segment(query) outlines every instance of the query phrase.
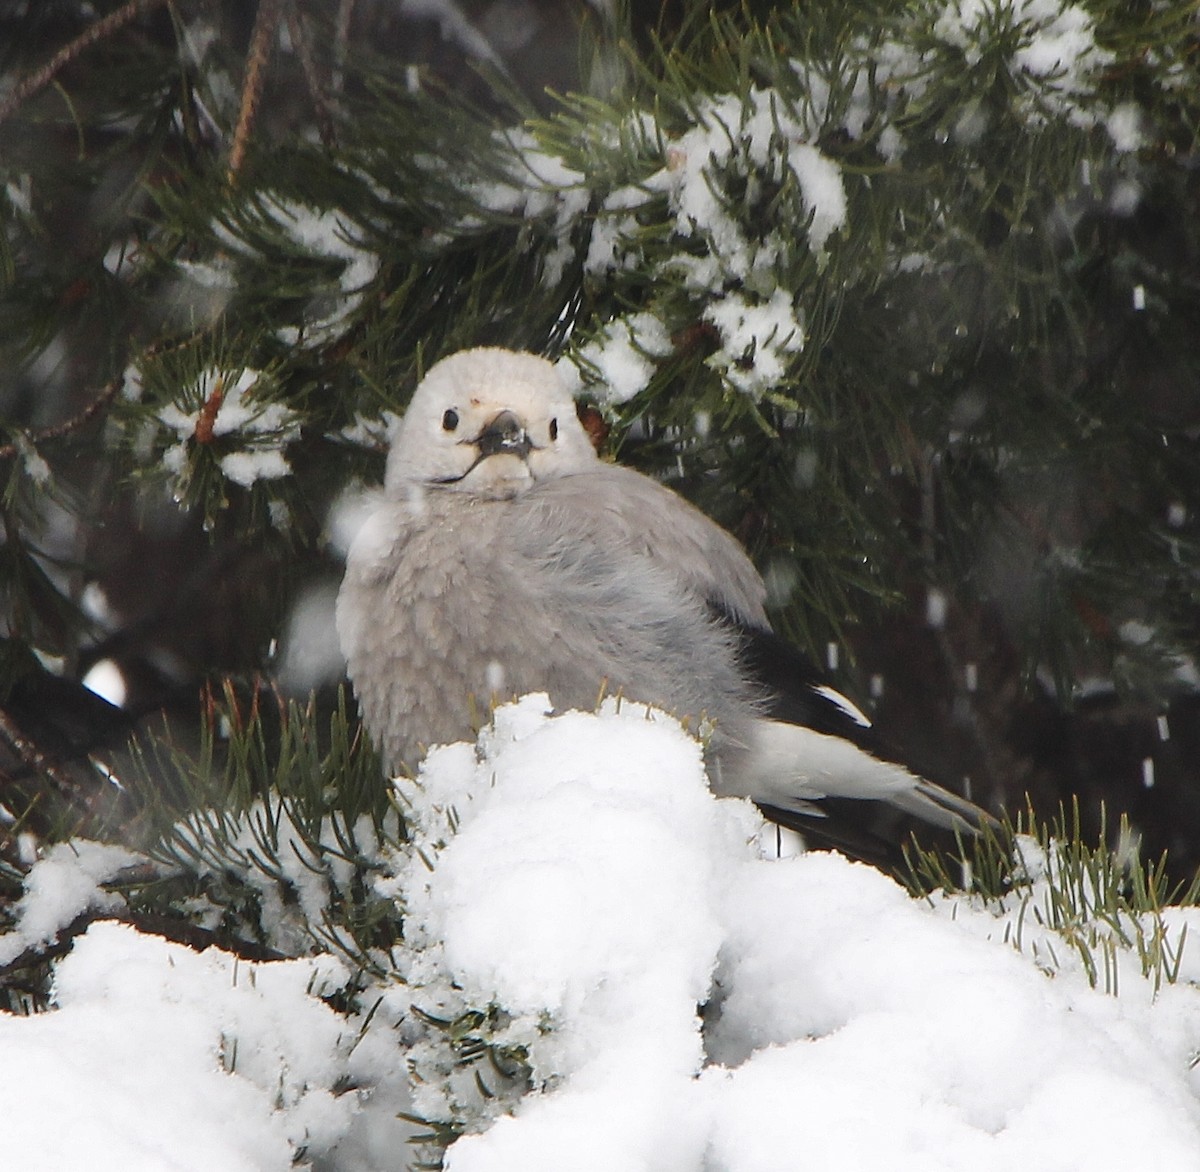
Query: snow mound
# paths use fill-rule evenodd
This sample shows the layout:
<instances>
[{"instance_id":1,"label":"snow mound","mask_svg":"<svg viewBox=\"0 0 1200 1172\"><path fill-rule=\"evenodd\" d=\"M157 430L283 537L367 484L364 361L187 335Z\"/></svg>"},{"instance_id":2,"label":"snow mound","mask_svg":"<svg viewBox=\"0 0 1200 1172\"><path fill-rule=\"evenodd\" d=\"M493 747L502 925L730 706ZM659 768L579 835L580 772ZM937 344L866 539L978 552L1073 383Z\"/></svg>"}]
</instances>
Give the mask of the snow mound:
<instances>
[{"instance_id":1,"label":"snow mound","mask_svg":"<svg viewBox=\"0 0 1200 1172\"><path fill-rule=\"evenodd\" d=\"M1092 987L1082 963L1047 968L1045 956L1072 948L1045 925L1026 927L1026 952L1014 946L1024 911L947 896L917 902L885 875L828 853L776 857L752 805L710 793L700 744L671 716L610 699L595 713L551 713L545 695L501 707L477 743L434 748L417 780L395 783L408 808L411 843L382 847L368 881L404 913L405 944L383 956L374 984L328 956L251 965L212 947L202 954L114 922L95 922L55 967L53 1009L26 1017L0 1014L0 1099L6 1106L5 1154L15 1168L284 1170L299 1165L331 1172L388 1172L440 1153L407 1146L409 1113L449 1128L448 1172L639 1170L669 1172L857 1172L861 1169L1092 1172L1139 1167L1200 1171L1200 962L1182 945L1200 931L1200 909L1168 908L1162 918L1181 979L1160 987L1123 960L1117 997ZM8 954L51 940L80 910L106 911L105 881L130 861L114 849L81 844L55 849L32 870ZM359 1010L343 1017L320 998L357 982Z\"/></svg>"},{"instance_id":2,"label":"snow mound","mask_svg":"<svg viewBox=\"0 0 1200 1172\"><path fill-rule=\"evenodd\" d=\"M1190 1060L1200 1049L1200 993L1180 985L1153 995L1146 981L1108 997L1071 971L1053 978L999 937L996 917L964 900L917 903L887 876L833 854L765 858L758 817L747 803L710 794L699 746L672 718L636 705L607 702L597 714L548 715L546 698L534 696L500 711L476 750L462 744L434 750L411 790L417 850L398 882L407 900L408 972L414 1005L446 1021L474 1007L492 1013L499 1039L526 1054L530 1085L473 1101L438 1033L413 1047L419 1112L473 1128L448 1149L449 1170L634 1168L755 1172L793 1167L799 1150L812 1169L946 1169L1200 1167L1200 1086Z\"/></svg>"},{"instance_id":3,"label":"snow mound","mask_svg":"<svg viewBox=\"0 0 1200 1172\"><path fill-rule=\"evenodd\" d=\"M354 1097L336 1097L331 1089L344 1069L343 1054L354 1038L346 1022L314 995L343 983L347 975L330 957L250 965L215 949L200 953L111 921L93 924L56 968L53 1011L26 1017L0 1015L0 1096L6 1105L5 1148L15 1167L26 1169L172 1169L178 1172L265 1172L291 1169L297 1149L331 1142L346 1131Z\"/></svg>"}]
</instances>

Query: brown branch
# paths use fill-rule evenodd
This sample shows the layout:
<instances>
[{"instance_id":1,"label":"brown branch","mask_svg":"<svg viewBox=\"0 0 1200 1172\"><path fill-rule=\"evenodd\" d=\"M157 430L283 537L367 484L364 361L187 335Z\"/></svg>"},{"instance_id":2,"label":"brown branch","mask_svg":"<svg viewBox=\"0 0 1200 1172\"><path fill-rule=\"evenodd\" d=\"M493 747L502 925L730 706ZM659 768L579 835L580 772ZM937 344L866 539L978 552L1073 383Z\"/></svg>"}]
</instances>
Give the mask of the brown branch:
<instances>
[{"instance_id":1,"label":"brown branch","mask_svg":"<svg viewBox=\"0 0 1200 1172\"><path fill-rule=\"evenodd\" d=\"M95 44L117 31L151 9L166 4L170 0L127 0L126 4L95 23L57 52L45 65L18 84L0 106L0 123L4 122L27 99L53 82L59 73Z\"/></svg>"},{"instance_id":2,"label":"brown branch","mask_svg":"<svg viewBox=\"0 0 1200 1172\"><path fill-rule=\"evenodd\" d=\"M248 52L239 113L228 165L228 176L231 183L235 182L243 167L265 85L266 69L282 15L284 0L260 0Z\"/></svg>"},{"instance_id":3,"label":"brown branch","mask_svg":"<svg viewBox=\"0 0 1200 1172\"><path fill-rule=\"evenodd\" d=\"M7 713L0 711L0 738L10 746L22 763L35 773L39 773L49 779L58 790L73 799L77 800L79 788L70 777L64 774L58 767L31 739L27 737Z\"/></svg>"},{"instance_id":4,"label":"brown branch","mask_svg":"<svg viewBox=\"0 0 1200 1172\"><path fill-rule=\"evenodd\" d=\"M318 134L324 147L329 150L336 146L336 138L331 110L323 89L310 41L302 17L293 4L287 10L287 22L289 34L301 66L313 105Z\"/></svg>"},{"instance_id":5,"label":"brown branch","mask_svg":"<svg viewBox=\"0 0 1200 1172\"><path fill-rule=\"evenodd\" d=\"M4 979L22 970L57 959L70 951L74 938L79 935L97 918L95 914L85 912L77 916L51 940L41 945L31 946L23 951L10 961L0 967L0 979Z\"/></svg>"},{"instance_id":6,"label":"brown branch","mask_svg":"<svg viewBox=\"0 0 1200 1172\"><path fill-rule=\"evenodd\" d=\"M258 963L289 959L288 955L253 941L238 940L223 934L161 914L127 911L121 912L90 910L79 914L50 941L27 948L14 959L0 967L0 980L17 972L61 958L71 951L75 939L84 933L94 922L113 921L128 925L143 934L156 936L199 952L215 947L242 960Z\"/></svg>"},{"instance_id":7,"label":"brown branch","mask_svg":"<svg viewBox=\"0 0 1200 1172\"><path fill-rule=\"evenodd\" d=\"M216 420L225 397L225 385L224 378L219 376L215 381L210 394L200 408L194 431L196 442L200 444L211 444L214 440Z\"/></svg>"},{"instance_id":8,"label":"brown branch","mask_svg":"<svg viewBox=\"0 0 1200 1172\"><path fill-rule=\"evenodd\" d=\"M117 915L99 918L114 918L133 927L142 934L156 935L201 953L212 946L246 961L257 963L293 959L288 955L259 942L235 939L226 934L159 913L126 911Z\"/></svg>"},{"instance_id":9,"label":"brown branch","mask_svg":"<svg viewBox=\"0 0 1200 1172\"><path fill-rule=\"evenodd\" d=\"M334 91L340 93L344 87L344 73L348 52L348 47L355 0L339 0L335 29L334 48L335 71L332 83Z\"/></svg>"},{"instance_id":10,"label":"brown branch","mask_svg":"<svg viewBox=\"0 0 1200 1172\"><path fill-rule=\"evenodd\" d=\"M124 380L123 376L118 376L109 382L95 399L74 415L59 423L27 434L25 439L34 444L63 437L79 429L95 417L111 403L121 389ZM0 460L11 458L19 454L22 446L12 441L0 446Z\"/></svg>"}]
</instances>

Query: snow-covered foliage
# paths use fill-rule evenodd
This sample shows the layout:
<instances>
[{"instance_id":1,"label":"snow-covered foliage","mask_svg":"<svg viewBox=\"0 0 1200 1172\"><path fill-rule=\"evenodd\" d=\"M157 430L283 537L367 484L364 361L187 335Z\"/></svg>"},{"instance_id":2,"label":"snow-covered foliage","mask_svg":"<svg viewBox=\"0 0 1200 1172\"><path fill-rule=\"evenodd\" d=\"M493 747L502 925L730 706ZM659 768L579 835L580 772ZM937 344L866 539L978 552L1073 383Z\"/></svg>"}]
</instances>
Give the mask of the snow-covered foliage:
<instances>
[{"instance_id":1,"label":"snow-covered foliage","mask_svg":"<svg viewBox=\"0 0 1200 1172\"><path fill-rule=\"evenodd\" d=\"M1190 911L1178 918L1164 914L1151 897L1130 898L1131 883L1125 869L1137 847L1125 827L1117 850L1092 853L1082 850L1077 830L1070 841L1049 836L1044 842L1030 835L1017 835L1014 842L1015 865L1006 890L977 905L986 907L992 922L983 921L988 939L1001 939L1023 953L1050 975L1067 970L1107 993L1119 993L1124 982L1148 982L1155 991L1165 983L1195 980L1191 949L1185 949ZM938 891L929 896L936 906L956 905L961 898Z\"/></svg>"},{"instance_id":2,"label":"snow-covered foliage","mask_svg":"<svg viewBox=\"0 0 1200 1172\"><path fill-rule=\"evenodd\" d=\"M788 356L802 349L805 339L803 311L781 278L798 229L804 232L808 248L820 263L830 236L844 225L848 208L841 170L813 144L818 129L777 91L753 88L746 95L724 94L696 102L691 128L675 133L639 110L608 131L600 148L610 156L630 143L641 144L644 175L604 195L594 193L595 180L523 139L517 158L539 185L539 203L553 209L553 244L546 265L546 278L555 284L562 276L565 250L588 212L585 277L606 281L614 270L637 271L671 289L681 285L724 342L711 363L731 385L755 398L779 383L788 366ZM646 388L656 362L671 353L669 321L658 305L610 320L579 348L577 362L604 401L617 405ZM494 185L475 189L491 207L535 217L547 214L525 190ZM660 261L644 243L649 224L661 219L672 245ZM749 211L758 203L771 206L767 227L755 225Z\"/></svg>"},{"instance_id":3,"label":"snow-covered foliage","mask_svg":"<svg viewBox=\"0 0 1200 1172\"><path fill-rule=\"evenodd\" d=\"M342 262L338 279L341 295L325 317L310 318L305 324L306 331L315 333L318 338L329 336L341 328L357 308L364 290L376 276L379 266L379 256L357 242L344 218L333 211L315 209L293 201L274 199L268 205L274 218L294 242L306 251Z\"/></svg>"},{"instance_id":4,"label":"snow-covered foliage","mask_svg":"<svg viewBox=\"0 0 1200 1172\"><path fill-rule=\"evenodd\" d=\"M261 264L272 236L279 236L296 257L332 263L335 276L334 287L312 299L306 306L301 323L282 332L279 338L286 343L326 341L346 326L358 307L364 291L377 275L380 257L358 239L361 234L349 218L335 210L321 208L271 192L261 196L255 209L257 214L247 222L231 226L217 221L210 226L217 240L247 264Z\"/></svg>"},{"instance_id":5,"label":"snow-covered foliage","mask_svg":"<svg viewBox=\"0 0 1200 1172\"><path fill-rule=\"evenodd\" d=\"M536 1087L607 1080L626 1070L652 1080L694 1074L703 1058L695 1006L706 1000L720 935L713 861L743 848L758 822L746 805L714 803L705 787L699 745L666 717L609 700L597 715L573 713L550 719L546 697L536 696L498 712L478 761L468 745L449 746L432 754L412 790L415 855L396 880L407 911L405 974L416 1006L440 1019L457 1020L470 1010L497 1008L505 1021L488 1043L520 1055ZM413 1060L422 1085L414 1105L427 1119L446 1120L469 1113L494 1115L504 1098L481 1104L473 1083L453 1080L456 1057L448 1038L433 1030L430 1043L414 1048ZM657 1113L649 1099L636 1110ZM621 1146L607 1149L618 1165Z\"/></svg>"},{"instance_id":6,"label":"snow-covered foliage","mask_svg":"<svg viewBox=\"0 0 1200 1172\"><path fill-rule=\"evenodd\" d=\"M255 905L255 922L269 946L288 956L305 952L318 936L323 946L355 951L351 936L331 917L330 909L350 902L349 891L362 872L381 865L382 844L370 819L362 816L351 825L333 812L312 826L305 824L295 803L279 798L255 801L245 812L237 815L204 810L178 824L170 837L168 852L175 859L187 859L190 871L214 888L231 880L250 895ZM226 911L218 894L193 905L192 915L200 924L215 924Z\"/></svg>"},{"instance_id":7,"label":"snow-covered foliage","mask_svg":"<svg viewBox=\"0 0 1200 1172\"><path fill-rule=\"evenodd\" d=\"M196 445L211 444L220 437L231 437L233 448L219 455L216 462L225 478L248 489L257 481L284 478L291 469L282 449L300 437L300 416L280 404L254 394L262 376L257 371L243 370L235 377L225 372L210 369L182 395L184 406L172 401L157 412L160 423L178 438L161 456L163 465L178 481L186 481L191 474L191 461Z\"/></svg>"},{"instance_id":8,"label":"snow-covered foliage","mask_svg":"<svg viewBox=\"0 0 1200 1172\"><path fill-rule=\"evenodd\" d=\"M543 259L542 280L551 287L558 286L575 251L572 235L587 208L591 195L585 174L567 165L561 157L544 149L532 133L520 126L495 133L493 140L498 149L498 162L504 172L503 177L468 181L463 190L482 212L507 214L534 221L544 217L549 220L553 242ZM468 230L482 222L480 216L472 214L455 225L454 232Z\"/></svg>"},{"instance_id":9,"label":"snow-covered foliage","mask_svg":"<svg viewBox=\"0 0 1200 1172\"><path fill-rule=\"evenodd\" d=\"M579 391L583 384L582 369L590 371L605 401L611 403L626 402L645 389L654 373L656 360L668 356L673 348L662 322L650 312L639 312L614 319L608 323L590 340L579 347L574 359L563 359L558 366L566 384Z\"/></svg>"},{"instance_id":10,"label":"snow-covered foliage","mask_svg":"<svg viewBox=\"0 0 1200 1172\"><path fill-rule=\"evenodd\" d=\"M942 219L952 188L931 186L914 201L888 206L889 168L902 175L906 155L941 155L948 138L969 151L1005 120L1033 139L1054 118L1076 132L1104 123L1118 151L1132 150L1141 141L1135 104L1106 102L1096 83L1114 55L1097 44L1094 19L1083 7L1054 0L956 1L936 7L916 6L884 18L869 32L848 31L828 58L814 38L812 56L769 61L770 84L748 84L732 92L697 92L677 107L629 108L611 123L582 127L585 141L541 141L524 129L496 135L506 152L505 178L469 178L465 189L481 207L545 224L544 280L555 286L576 250L581 251L584 288L625 290L625 307L584 330L572 355L580 377L603 402L616 407L645 390L684 332L703 322L717 339L707 362L729 389L754 399L787 395L810 339L810 319L826 295L822 283L875 282L880 270L859 271L850 260L864 243L847 239L850 204L856 194L878 201L899 269L934 263L923 251L925 230ZM962 73L964 92L951 129L931 109L930 84L937 70ZM1004 78L1005 107L996 106L997 78Z\"/></svg>"},{"instance_id":11,"label":"snow-covered foliage","mask_svg":"<svg viewBox=\"0 0 1200 1172\"><path fill-rule=\"evenodd\" d=\"M3 176L9 477L3 581L9 650L48 644L62 672L81 652L49 619L67 595L43 571L79 562L22 521L91 444L90 420L143 471L160 466L173 492L232 544L260 541L263 499L327 501L378 473L370 463L422 365L481 337L549 351L609 416L688 433L669 453L725 448L727 497L766 552L773 599L810 633L855 610L842 602L891 561L938 582L925 619L949 638L959 603L945 582L983 583L1013 631L1079 629L1090 656L1109 635L1109 663L1053 661L1055 679L1079 688L1153 652L1173 687L1197 686L1173 622L1194 596L1194 418L1140 367L1188 317L1192 287L1140 234L1120 234L1157 182L1169 210L1194 204L1195 14L1058 0L920 0L902 5L780 7L768 25L716 16L692 56L666 54L607 100L564 102L556 118L448 141L453 113L418 95L357 105L328 151L267 140L238 183L212 182L239 97L229 73L192 78L219 54L217 25L188 24L181 59L163 21L167 66L139 110L72 103L48 172L31 151ZM52 777L20 807L4 792L0 971L34 976L3 987L17 1014L0 1014L0 1100L6 1108L5 1159L20 1167L394 1169L445 1146L450 1170L635 1168L745 1172L793 1167L947 1169L1196 1167L1200 1141L1200 914L1188 907L1133 912L1065 853L1024 841L1020 879L1000 900L940 893L915 901L883 875L830 854L778 856L751 807L709 793L700 746L667 716L630 706L550 716L536 696L501 711L476 745L441 746L389 795L410 819L336 807L345 774L300 752L217 809L202 801L148 854L88 841L49 845L24 828L59 783ZM324 593L302 594L281 662L301 688L337 672ZM71 172L88 216L50 266L45 249L71 213L45 195L77 132L88 172ZM282 954L263 962L154 937L137 901L157 898L181 938ZM889 529L911 545L914 517L881 501L921 495L923 550L882 545ZM94 146L127 135L136 149L106 175ZM410 1152L406 1114L434 1137ZM97 495L124 473L104 454ZM54 124L60 94L24 125ZM1184 346L1172 394L1193 384ZM123 391L94 395L126 364ZM107 314L126 332L96 344ZM1165 522L1133 515L1148 500ZM408 11L458 12L423 0Z\"/></svg>"},{"instance_id":12,"label":"snow-covered foliage","mask_svg":"<svg viewBox=\"0 0 1200 1172\"><path fill-rule=\"evenodd\" d=\"M9 964L24 952L48 946L78 916L90 910L102 912L119 909L124 901L101 886L125 868L143 862L141 856L122 847L82 840L52 845L31 868L24 881L24 893L13 909L14 926L0 937L0 967Z\"/></svg>"},{"instance_id":13,"label":"snow-covered foliage","mask_svg":"<svg viewBox=\"0 0 1200 1172\"><path fill-rule=\"evenodd\" d=\"M1086 101L1094 95L1097 73L1112 61L1114 55L1096 45L1094 20L1084 6L1054 0L951 0L936 21L933 29L945 42L961 50L967 67L974 68L991 52L1002 52L1019 91L1017 102L1024 115L1041 122L1048 116L1062 116L1086 126L1092 125L1101 114Z\"/></svg>"},{"instance_id":14,"label":"snow-covered foliage","mask_svg":"<svg viewBox=\"0 0 1200 1172\"><path fill-rule=\"evenodd\" d=\"M53 1011L28 1017L0 1015L0 1092L7 1106L6 1159L29 1169L93 1168L98 1169L163 1168L207 1172L217 1168L247 1172L287 1171L303 1151L323 1152L347 1134L357 1103L338 1086L354 1070L354 1027L320 1000L346 982L346 969L330 956L251 965L214 949L201 953L114 922L94 923L56 968Z\"/></svg>"},{"instance_id":15,"label":"snow-covered foliage","mask_svg":"<svg viewBox=\"0 0 1200 1172\"><path fill-rule=\"evenodd\" d=\"M330 956L249 965L213 949L200 954L115 924L95 923L57 966L51 1010L24 1019L0 1018L0 1079L17 1123L6 1150L25 1167L71 1167L86 1143L127 1163L138 1151L181 1168L283 1168L299 1154L334 1172L398 1168L431 1148L403 1151L398 1112L423 1118L449 1144L448 1170L633 1168L767 1172L793 1166L798 1141L814 1169L951 1169L1191 1167L1200 1144L1200 967L1183 942L1200 912L1169 908L1174 984L1143 977L1132 945L1116 945L1122 975L1114 997L1093 986L1068 937L1026 912L1023 943L1014 936L1015 915L965 896L915 900L882 873L823 852L779 857L750 804L711 795L699 745L668 715L610 699L595 713L548 714L544 696L502 707L476 744L435 748L417 779L396 783L411 822L411 842L374 843L361 878L405 920L405 939L358 975ZM314 831L257 808L233 834L245 865L257 853L264 906L277 944L307 952L298 925L326 943L330 886L318 858L296 841ZM17 934L31 941L90 905L102 914L120 903L101 883L126 861L87 850L75 870L93 883L48 881L66 862L58 853L34 867ZM1055 865L1025 845L1029 883L1050 884ZM72 1129L46 1125L67 1086L78 1109ZM271 822L280 864L268 866L263 836ZM344 1017L321 1000L354 990ZM300 892L287 906L265 890L271 883ZM330 836L330 852L346 856L346 835Z\"/></svg>"}]
</instances>

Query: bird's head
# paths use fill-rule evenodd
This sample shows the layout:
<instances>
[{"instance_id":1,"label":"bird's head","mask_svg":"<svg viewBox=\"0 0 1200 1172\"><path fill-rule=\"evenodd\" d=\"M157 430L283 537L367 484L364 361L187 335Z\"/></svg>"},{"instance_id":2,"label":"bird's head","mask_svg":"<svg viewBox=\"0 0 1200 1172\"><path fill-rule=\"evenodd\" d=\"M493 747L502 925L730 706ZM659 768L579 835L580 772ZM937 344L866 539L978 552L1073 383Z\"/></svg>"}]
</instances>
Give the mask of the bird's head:
<instances>
[{"instance_id":1,"label":"bird's head","mask_svg":"<svg viewBox=\"0 0 1200 1172\"><path fill-rule=\"evenodd\" d=\"M456 353L433 365L417 388L397 432L388 460L386 487L395 496L416 485L437 486L490 498L514 497L537 481L584 471L599 458L577 416L574 403L551 363L535 355L496 348L479 348Z\"/></svg>"}]
</instances>

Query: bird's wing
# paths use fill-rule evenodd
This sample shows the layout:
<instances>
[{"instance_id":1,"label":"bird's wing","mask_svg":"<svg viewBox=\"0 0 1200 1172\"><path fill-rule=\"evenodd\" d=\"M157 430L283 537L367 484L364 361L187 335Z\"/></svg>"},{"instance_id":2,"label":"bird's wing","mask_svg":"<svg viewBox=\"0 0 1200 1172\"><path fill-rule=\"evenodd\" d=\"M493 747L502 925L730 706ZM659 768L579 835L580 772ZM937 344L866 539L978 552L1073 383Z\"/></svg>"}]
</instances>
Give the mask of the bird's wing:
<instances>
[{"instance_id":1,"label":"bird's wing","mask_svg":"<svg viewBox=\"0 0 1200 1172\"><path fill-rule=\"evenodd\" d=\"M769 631L739 627L740 659L745 675L755 683L766 709L754 723L745 749L729 754L727 784L752 796L772 819L860 857L897 866L896 845L906 837L906 820L952 832L972 833L996 824L990 814L968 800L912 771L853 702L836 690L805 655Z\"/></svg>"},{"instance_id":2,"label":"bird's wing","mask_svg":"<svg viewBox=\"0 0 1200 1172\"><path fill-rule=\"evenodd\" d=\"M604 464L587 473L559 478L536 487L523 499L539 544L558 532L573 546L595 549L607 571L620 577L638 559L667 574L708 608L714 622L734 638L743 696L751 698L753 709L743 704L738 713L751 715L719 729L713 756L714 785L718 792L749 796L769 811L826 820L839 799L852 799L851 808L873 802L902 811L925 823L953 831L974 831L991 820L981 808L909 770L895 755L861 710L833 687L804 655L771 632L764 610L765 588L756 570L734 538L670 490L631 469Z\"/></svg>"},{"instance_id":3,"label":"bird's wing","mask_svg":"<svg viewBox=\"0 0 1200 1172\"><path fill-rule=\"evenodd\" d=\"M736 631L716 619L704 599L683 585L677 558L663 555L662 544L630 524L631 514L610 476L584 476L557 479L535 488L498 508L490 541L498 562L490 580L498 587L507 582L512 593L527 594L543 612L539 645L528 647L529 662L514 666L514 680L554 659L546 684L554 696L556 680L580 680L579 685L557 689L577 706L584 676L593 701L599 684L685 717L708 717L732 729L746 726L757 710L751 689L746 685L738 659ZM660 510L665 503L655 494L650 501Z\"/></svg>"},{"instance_id":4,"label":"bird's wing","mask_svg":"<svg viewBox=\"0 0 1200 1172\"><path fill-rule=\"evenodd\" d=\"M528 508L572 516L580 536L601 547L620 548L648 559L692 595L749 628L770 629L765 610L766 589L761 578L740 544L727 532L680 496L647 476L618 464L598 463L585 471L538 483L528 494Z\"/></svg>"},{"instance_id":5,"label":"bird's wing","mask_svg":"<svg viewBox=\"0 0 1200 1172\"><path fill-rule=\"evenodd\" d=\"M867 715L851 700L832 687L826 676L809 657L774 632L736 622L736 617L727 613L719 617L735 626L739 644L739 659L747 676L755 681L765 699L763 715L773 720L805 726L818 732L844 738L876 756L887 757L888 753Z\"/></svg>"}]
</instances>

